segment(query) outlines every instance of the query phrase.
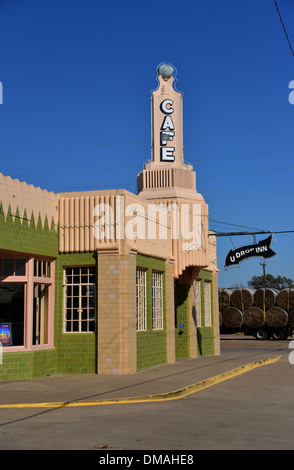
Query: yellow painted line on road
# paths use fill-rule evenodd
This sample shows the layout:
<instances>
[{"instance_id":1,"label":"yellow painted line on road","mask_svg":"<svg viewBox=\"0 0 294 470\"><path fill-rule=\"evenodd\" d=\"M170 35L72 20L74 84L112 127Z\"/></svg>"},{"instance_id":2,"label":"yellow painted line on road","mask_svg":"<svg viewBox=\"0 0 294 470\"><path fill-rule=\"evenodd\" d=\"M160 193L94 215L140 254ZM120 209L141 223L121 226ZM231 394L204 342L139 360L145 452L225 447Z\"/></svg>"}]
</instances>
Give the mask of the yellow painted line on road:
<instances>
[{"instance_id":1,"label":"yellow painted line on road","mask_svg":"<svg viewBox=\"0 0 294 470\"><path fill-rule=\"evenodd\" d=\"M175 400L189 395L230 379L259 367L273 363L279 360L282 356L277 356L270 358L261 360L244 365L234 369L204 380L190 385L175 391L160 394L137 397L123 398L104 399L93 401L82 401L60 402L36 403L10 404L0 404L0 408L64 408L90 406L118 404L125 404L140 403Z\"/></svg>"}]
</instances>

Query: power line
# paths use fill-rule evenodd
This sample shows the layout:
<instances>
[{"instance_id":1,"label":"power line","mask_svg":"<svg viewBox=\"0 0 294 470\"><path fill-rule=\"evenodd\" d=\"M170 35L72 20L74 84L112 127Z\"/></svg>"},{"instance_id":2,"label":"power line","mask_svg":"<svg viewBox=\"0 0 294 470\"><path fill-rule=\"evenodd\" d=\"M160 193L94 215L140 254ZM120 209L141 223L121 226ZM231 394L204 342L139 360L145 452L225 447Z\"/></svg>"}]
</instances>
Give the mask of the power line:
<instances>
[{"instance_id":1,"label":"power line","mask_svg":"<svg viewBox=\"0 0 294 470\"><path fill-rule=\"evenodd\" d=\"M232 173L228 174L224 174L208 176L203 176L197 177L198 181L200 179L206 179L223 177L240 176L246 175L257 174L262 173L262 174L270 172L284 171L288 171L294 169L294 167L286 167L284 168L280 168L270 169L260 170L248 172Z\"/></svg>"},{"instance_id":2,"label":"power line","mask_svg":"<svg viewBox=\"0 0 294 470\"><path fill-rule=\"evenodd\" d=\"M205 136L222 134L239 132L243 132L257 130L267 129L275 127L279 127L290 126L294 124L294 123L285 123L283 124L275 124L271 125L261 126L246 128L242 128L230 130L218 131L202 133L186 135L185 134L184 138Z\"/></svg>"},{"instance_id":3,"label":"power line","mask_svg":"<svg viewBox=\"0 0 294 470\"><path fill-rule=\"evenodd\" d=\"M286 29L281 16L276 0L274 0L274 1L278 15L279 15L280 21L282 25L286 38L290 48L291 52L294 58L294 53L290 40L286 31Z\"/></svg>"},{"instance_id":4,"label":"power line","mask_svg":"<svg viewBox=\"0 0 294 470\"><path fill-rule=\"evenodd\" d=\"M64 174L85 173L103 171L118 171L126 169L132 169L136 168L139 169L139 164L134 165L115 167L108 167L85 169L69 170L49 172L31 173L19 174L15 174L9 175L13 178L25 177L32 176L39 176ZM237 154L226 156L211 157L195 160L189 163L192 164L196 164L199 162L214 160L228 159L245 157L267 155L267 154L285 152L290 151L294 151L294 148L290 148L286 149L280 149L269 151L240 154ZM245 172L230 174L224 174L208 176L198 176L197 179L206 179L230 176L242 175L249 174L253 174L261 172L283 171L287 170L294 169L294 167L288 167L286 168L277 168L273 170L270 169L251 172Z\"/></svg>"},{"instance_id":5,"label":"power line","mask_svg":"<svg viewBox=\"0 0 294 470\"><path fill-rule=\"evenodd\" d=\"M209 233L208 236L222 237L227 236L229 237L234 236L252 235L261 234L279 234L290 233L294 233L294 230L290 230L288 231L266 231L246 232L231 232L213 233Z\"/></svg>"},{"instance_id":6,"label":"power line","mask_svg":"<svg viewBox=\"0 0 294 470\"><path fill-rule=\"evenodd\" d=\"M289 148L287 149L280 149L268 151L259 152L253 153L237 154L225 156L215 157L211 157L200 159L196 159L195 162L199 162L213 160L227 159L236 158L246 157L260 155L264 155L274 153L278 153L288 151L293 151L294 149L294 148Z\"/></svg>"},{"instance_id":7,"label":"power line","mask_svg":"<svg viewBox=\"0 0 294 470\"><path fill-rule=\"evenodd\" d=\"M21 174L9 175L13 178L25 177L30 176L40 176L64 174L85 173L91 172L91 173L99 171L114 171L118 170L118 171L126 169L132 169L137 168L140 166L138 165L129 165L131 166L114 167L98 168L70 170L60 171L49 172L31 173Z\"/></svg>"},{"instance_id":8,"label":"power line","mask_svg":"<svg viewBox=\"0 0 294 470\"><path fill-rule=\"evenodd\" d=\"M285 195L294 194L294 191L290 191L286 192L282 192L270 193L252 194L240 195L232 196L228 196L211 198L207 198L206 201L218 200L229 199L236 199L257 197L270 196Z\"/></svg>"},{"instance_id":9,"label":"power line","mask_svg":"<svg viewBox=\"0 0 294 470\"><path fill-rule=\"evenodd\" d=\"M75 146L55 147L49 148L31 149L27 149L15 151L0 152L0 156L4 155L8 155L28 153L50 152L57 151L74 150L91 148L106 147L121 145L137 144L144 143L150 143L149 139L144 140L128 141L112 142L108 143L94 144ZM222 134L249 131L265 129L276 127L293 126L294 124L293 122L291 123L276 124L264 126L259 126L247 128L243 128L211 132L202 133L186 135L185 134L184 138L205 136Z\"/></svg>"},{"instance_id":10,"label":"power line","mask_svg":"<svg viewBox=\"0 0 294 470\"><path fill-rule=\"evenodd\" d=\"M262 231L262 229L259 229L250 227L237 224L229 223L221 221L210 219L208 220L213 223L217 223L225 225L238 227L243 228L251 229L254 230L258 230Z\"/></svg>"}]
</instances>

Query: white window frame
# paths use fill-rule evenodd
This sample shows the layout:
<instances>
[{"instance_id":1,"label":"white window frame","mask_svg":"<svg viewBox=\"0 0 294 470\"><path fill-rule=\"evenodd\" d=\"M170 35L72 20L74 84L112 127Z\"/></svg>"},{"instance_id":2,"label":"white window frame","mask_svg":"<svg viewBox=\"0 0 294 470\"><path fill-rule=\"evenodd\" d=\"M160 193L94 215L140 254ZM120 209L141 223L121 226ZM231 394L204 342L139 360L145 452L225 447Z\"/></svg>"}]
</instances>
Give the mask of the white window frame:
<instances>
[{"instance_id":1,"label":"white window frame","mask_svg":"<svg viewBox=\"0 0 294 470\"><path fill-rule=\"evenodd\" d=\"M146 331L147 327L146 308L146 269L138 268L136 270L136 331Z\"/></svg>"},{"instance_id":2,"label":"white window frame","mask_svg":"<svg viewBox=\"0 0 294 470\"><path fill-rule=\"evenodd\" d=\"M194 302L196 313L196 327L201 327L201 310L202 306L201 295L201 280L199 279L194 279L193 282L193 290Z\"/></svg>"},{"instance_id":3,"label":"white window frame","mask_svg":"<svg viewBox=\"0 0 294 470\"><path fill-rule=\"evenodd\" d=\"M211 298L211 281L206 281L205 279L204 284L204 302L205 322L205 326L211 326L212 324L212 317Z\"/></svg>"},{"instance_id":4,"label":"white window frame","mask_svg":"<svg viewBox=\"0 0 294 470\"><path fill-rule=\"evenodd\" d=\"M68 334L85 333L95 333L96 326L96 271L94 265L84 266L64 266L64 333ZM88 294L83 296L83 287L91 286L94 287L94 291L92 295ZM70 275L69 269L80 271L78 274L74 274L74 270ZM67 276L72 275L72 282L67 282ZM90 306L90 298L94 299L94 306ZM83 299L87 299L87 306L82 305ZM89 326L94 320L94 328L90 330ZM82 279L86 275L88 279L87 282L82 282ZM87 317L83 319L84 308L87 312ZM67 293L67 288L71 288L71 294ZM67 325L71 325L71 330L67 329ZM87 329L85 330L81 327L87 325ZM82 270L87 270L87 273L82 273ZM79 282L73 282L79 278ZM92 311L93 317L89 316ZM73 318L76 313L77 319ZM77 325L77 329L72 328ZM72 294L77 293L77 296ZM90 276L92 280L90 283ZM69 299L71 302L67 303ZM74 280L74 276L77 278ZM76 300L76 306L74 303Z\"/></svg>"},{"instance_id":5,"label":"white window frame","mask_svg":"<svg viewBox=\"0 0 294 470\"><path fill-rule=\"evenodd\" d=\"M19 283L24 285L24 344L15 346L14 345L1 347L3 353L23 351L32 351L36 350L49 349L54 347L54 290L55 268L54 258L33 256L21 253L10 253L0 252L0 283ZM48 294L46 300L46 313L43 318L45 324L46 334L43 342L39 344L35 343L33 337L34 315L34 298L35 286L38 284L48 285ZM2 271L3 259L14 259L14 269L12 275L4 276ZM22 275L17 275L15 269L15 259L25 259L25 273ZM44 270L39 273L34 269L38 261Z\"/></svg>"},{"instance_id":6,"label":"white window frame","mask_svg":"<svg viewBox=\"0 0 294 470\"><path fill-rule=\"evenodd\" d=\"M163 330L163 273L156 271L152 271L152 330Z\"/></svg>"}]
</instances>

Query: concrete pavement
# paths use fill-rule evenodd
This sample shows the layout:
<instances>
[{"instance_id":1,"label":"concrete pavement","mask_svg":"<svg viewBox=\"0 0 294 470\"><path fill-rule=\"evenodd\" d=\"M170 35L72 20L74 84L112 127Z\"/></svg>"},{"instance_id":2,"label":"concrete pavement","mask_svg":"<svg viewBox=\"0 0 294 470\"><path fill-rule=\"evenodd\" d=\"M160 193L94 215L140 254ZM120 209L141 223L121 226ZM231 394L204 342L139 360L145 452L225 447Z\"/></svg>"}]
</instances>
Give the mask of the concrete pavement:
<instances>
[{"instance_id":1,"label":"concrete pavement","mask_svg":"<svg viewBox=\"0 0 294 470\"><path fill-rule=\"evenodd\" d=\"M59 375L12 382L0 382L0 408L33 407L48 408L72 406L93 406L103 404L140 402L176 399L204 388L247 372L257 367L266 367L280 359L280 353L287 351L287 343L280 346L276 341L257 343L256 341L245 344L244 340L239 343L247 346L242 349L231 348L232 342L222 342L221 355L178 361L174 364L170 364L159 366L130 375L124 376L115 375L111 376L89 375Z\"/></svg>"}]
</instances>

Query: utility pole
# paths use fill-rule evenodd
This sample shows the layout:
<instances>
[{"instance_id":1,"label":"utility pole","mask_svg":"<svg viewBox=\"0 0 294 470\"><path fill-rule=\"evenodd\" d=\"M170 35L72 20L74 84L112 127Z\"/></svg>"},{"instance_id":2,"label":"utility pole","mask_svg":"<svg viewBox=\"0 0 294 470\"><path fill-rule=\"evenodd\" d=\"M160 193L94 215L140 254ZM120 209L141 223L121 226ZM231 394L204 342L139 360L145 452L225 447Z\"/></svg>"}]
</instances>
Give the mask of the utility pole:
<instances>
[{"instance_id":1,"label":"utility pole","mask_svg":"<svg viewBox=\"0 0 294 470\"><path fill-rule=\"evenodd\" d=\"M267 286L266 282L266 278L265 269L266 263L264 262L265 263L260 263L260 264L263 268L263 272L264 284L264 288L268 287Z\"/></svg>"}]
</instances>

